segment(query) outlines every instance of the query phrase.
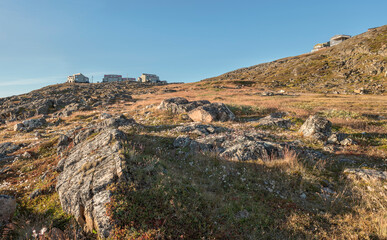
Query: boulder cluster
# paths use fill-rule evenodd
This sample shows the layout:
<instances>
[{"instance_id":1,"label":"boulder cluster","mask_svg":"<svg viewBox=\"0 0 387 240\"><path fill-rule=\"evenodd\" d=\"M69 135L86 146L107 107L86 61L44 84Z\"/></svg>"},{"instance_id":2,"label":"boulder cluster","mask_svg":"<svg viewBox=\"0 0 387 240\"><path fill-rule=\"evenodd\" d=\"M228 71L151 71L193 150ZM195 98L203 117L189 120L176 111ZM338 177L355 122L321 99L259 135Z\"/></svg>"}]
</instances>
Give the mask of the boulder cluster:
<instances>
[{"instance_id":1,"label":"boulder cluster","mask_svg":"<svg viewBox=\"0 0 387 240\"><path fill-rule=\"evenodd\" d=\"M169 111L175 114L180 114L184 113L188 115L190 119L196 122L210 122L219 121L223 122L228 121L233 121L235 118L235 116L230 110L227 106L222 103L211 103L207 100L193 101L188 101L187 99L180 97L175 98L165 99L158 107L158 109L163 110Z\"/></svg>"},{"instance_id":2,"label":"boulder cluster","mask_svg":"<svg viewBox=\"0 0 387 240\"><path fill-rule=\"evenodd\" d=\"M323 116L315 115L311 115L304 123L299 130L299 131L303 136L308 137L314 138L314 139L322 141L326 143L326 149L329 150L331 149L332 145L338 145L345 146L357 144L350 138L349 138L347 134L341 133L332 133L331 126L332 128L332 123Z\"/></svg>"},{"instance_id":3,"label":"boulder cluster","mask_svg":"<svg viewBox=\"0 0 387 240\"><path fill-rule=\"evenodd\" d=\"M10 122L30 118L36 116L59 112L58 116L69 116L72 112L82 110L88 110L100 106L105 106L122 100L127 101L131 101L132 97L128 94L133 88L140 89L144 86L140 85L142 84L120 83L118 87L117 83L106 83L102 84L64 84L51 86L25 94L17 96L13 96L0 99L0 124L4 124L6 121Z\"/></svg>"}]
</instances>

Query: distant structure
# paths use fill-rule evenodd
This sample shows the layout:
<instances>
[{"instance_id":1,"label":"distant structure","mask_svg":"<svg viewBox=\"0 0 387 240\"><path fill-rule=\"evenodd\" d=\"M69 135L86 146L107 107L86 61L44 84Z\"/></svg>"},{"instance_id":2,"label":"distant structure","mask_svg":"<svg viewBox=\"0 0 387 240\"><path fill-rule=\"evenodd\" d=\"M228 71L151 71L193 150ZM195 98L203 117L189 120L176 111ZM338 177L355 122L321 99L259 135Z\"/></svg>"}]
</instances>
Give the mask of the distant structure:
<instances>
[{"instance_id":1,"label":"distant structure","mask_svg":"<svg viewBox=\"0 0 387 240\"><path fill-rule=\"evenodd\" d=\"M321 43L315 45L311 51L312 52L314 52L331 47L336 45L352 37L349 35L336 35L332 37L329 42Z\"/></svg>"},{"instance_id":2,"label":"distant structure","mask_svg":"<svg viewBox=\"0 0 387 240\"><path fill-rule=\"evenodd\" d=\"M127 77L129 78L122 78L122 81L136 81L136 78L131 78Z\"/></svg>"},{"instance_id":3,"label":"distant structure","mask_svg":"<svg viewBox=\"0 0 387 240\"><path fill-rule=\"evenodd\" d=\"M334 36L330 39L330 46L334 46L344 41L349 39L350 38L352 37L349 35L336 35Z\"/></svg>"},{"instance_id":4,"label":"distant structure","mask_svg":"<svg viewBox=\"0 0 387 240\"><path fill-rule=\"evenodd\" d=\"M327 43L320 43L315 45L311 52L319 51L320 50L330 47L330 42L325 42Z\"/></svg>"},{"instance_id":5,"label":"distant structure","mask_svg":"<svg viewBox=\"0 0 387 240\"><path fill-rule=\"evenodd\" d=\"M161 82L158 76L154 74L149 74L143 73L138 79L139 82L148 83L157 83Z\"/></svg>"},{"instance_id":6,"label":"distant structure","mask_svg":"<svg viewBox=\"0 0 387 240\"><path fill-rule=\"evenodd\" d=\"M71 76L68 76L67 78L67 82L70 83L89 83L89 78L80 73L78 73Z\"/></svg>"},{"instance_id":7,"label":"distant structure","mask_svg":"<svg viewBox=\"0 0 387 240\"><path fill-rule=\"evenodd\" d=\"M123 81L122 75L117 75L111 74L109 75L104 75L104 79L103 77L102 82L119 82Z\"/></svg>"}]
</instances>

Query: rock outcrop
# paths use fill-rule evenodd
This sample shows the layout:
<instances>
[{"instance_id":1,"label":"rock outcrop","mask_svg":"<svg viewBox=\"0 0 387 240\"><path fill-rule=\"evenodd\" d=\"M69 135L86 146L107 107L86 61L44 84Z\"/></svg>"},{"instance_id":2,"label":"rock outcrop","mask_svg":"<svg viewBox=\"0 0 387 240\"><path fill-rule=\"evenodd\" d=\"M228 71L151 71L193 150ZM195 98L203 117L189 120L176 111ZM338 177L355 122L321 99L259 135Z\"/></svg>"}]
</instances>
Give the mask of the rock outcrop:
<instances>
[{"instance_id":1,"label":"rock outcrop","mask_svg":"<svg viewBox=\"0 0 387 240\"><path fill-rule=\"evenodd\" d=\"M113 104L117 101L132 101L130 94L133 88L140 89L145 87L148 85L141 83L118 82L116 83L86 84L79 85L77 84L59 84L50 86L21 95L8 97L0 99L0 123L22 120L43 114L43 115L53 113L57 116L69 116L75 111L81 111L90 109L95 107Z\"/></svg>"},{"instance_id":2,"label":"rock outcrop","mask_svg":"<svg viewBox=\"0 0 387 240\"><path fill-rule=\"evenodd\" d=\"M312 115L307 119L301 127L299 131L301 133L306 137L311 137L318 140L326 140L331 134L331 129L332 125L331 122L324 117L316 115Z\"/></svg>"},{"instance_id":3,"label":"rock outcrop","mask_svg":"<svg viewBox=\"0 0 387 240\"><path fill-rule=\"evenodd\" d=\"M191 102L184 98L179 97L177 98L164 99L158 107L158 109L163 110L169 111L176 114L187 113L190 118L194 121L201 122L206 122L221 121L223 122L228 121L232 121L235 119L235 115L227 108L227 106L222 103L211 103L207 100L195 101L191 101Z\"/></svg>"},{"instance_id":4,"label":"rock outcrop","mask_svg":"<svg viewBox=\"0 0 387 240\"><path fill-rule=\"evenodd\" d=\"M46 118L41 117L41 118L26 120L21 123L16 124L14 127L14 131L26 131L28 132L40 127L47 123L45 119Z\"/></svg>"},{"instance_id":5,"label":"rock outcrop","mask_svg":"<svg viewBox=\"0 0 387 240\"><path fill-rule=\"evenodd\" d=\"M343 171L348 177L353 178L358 180L362 180L366 182L375 181L387 181L387 171L383 171L372 169L350 168L352 169L346 169Z\"/></svg>"},{"instance_id":6,"label":"rock outcrop","mask_svg":"<svg viewBox=\"0 0 387 240\"><path fill-rule=\"evenodd\" d=\"M270 115L268 116L267 116L258 120L257 123L261 126L276 126L282 128L288 128L292 125L291 124L290 120L283 119L282 117L279 117L275 115Z\"/></svg>"},{"instance_id":7,"label":"rock outcrop","mask_svg":"<svg viewBox=\"0 0 387 240\"><path fill-rule=\"evenodd\" d=\"M192 152L216 152L222 158L230 160L239 161L257 160L260 159L264 161L269 161L273 158L279 158L283 156L284 145L282 144L275 143L265 140L263 135L256 133L246 132L225 131L227 132L215 133L211 134L207 133L195 139L190 138L188 135L178 136L173 143L174 147L180 148L184 148L188 147Z\"/></svg>"},{"instance_id":8,"label":"rock outcrop","mask_svg":"<svg viewBox=\"0 0 387 240\"><path fill-rule=\"evenodd\" d=\"M1 143L0 146L0 155L5 155L11 153L12 153L20 148L20 146L12 143L10 142L4 142L6 143Z\"/></svg>"},{"instance_id":9,"label":"rock outcrop","mask_svg":"<svg viewBox=\"0 0 387 240\"><path fill-rule=\"evenodd\" d=\"M122 178L125 161L122 153L126 139L126 135L116 127L134 122L122 117L118 118L111 118L78 133L74 140L78 139L74 147L67 156L58 163L57 169L61 172L58 178L56 189L57 189L63 210L73 215L86 231L90 231L97 230L100 236L106 238L109 236L112 227L110 222L106 215L106 210L105 206L110 200L110 193L108 186ZM67 142L65 136L62 141Z\"/></svg>"}]
</instances>

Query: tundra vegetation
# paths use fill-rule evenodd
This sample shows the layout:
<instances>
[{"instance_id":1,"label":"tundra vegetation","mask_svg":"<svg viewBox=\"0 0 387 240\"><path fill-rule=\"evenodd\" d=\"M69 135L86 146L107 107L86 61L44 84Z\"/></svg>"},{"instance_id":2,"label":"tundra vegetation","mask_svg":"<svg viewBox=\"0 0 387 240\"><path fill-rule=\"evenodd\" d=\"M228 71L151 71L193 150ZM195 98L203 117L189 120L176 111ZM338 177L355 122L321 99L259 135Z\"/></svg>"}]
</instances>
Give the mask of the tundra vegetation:
<instances>
[{"instance_id":1,"label":"tundra vegetation","mask_svg":"<svg viewBox=\"0 0 387 240\"><path fill-rule=\"evenodd\" d=\"M335 93L323 88L318 91L297 91L294 87L272 88L264 82L244 80L242 76L237 82L217 79L196 83L160 85L128 83L66 84L51 86L23 95L0 99L0 204L7 207L0 208L0 232L3 239L229 239L387 239L387 171L387 104L385 92L377 90L371 94ZM324 52L306 55L320 68ZM384 43L374 42L370 51L375 54L385 48ZM385 84L387 79L377 72L378 84ZM335 51L343 46L339 46L326 51ZM297 69L299 75L306 70ZM203 122L193 122L192 117ZM329 61L322 66L334 64ZM375 40L384 40L382 35Z\"/></svg>"}]
</instances>

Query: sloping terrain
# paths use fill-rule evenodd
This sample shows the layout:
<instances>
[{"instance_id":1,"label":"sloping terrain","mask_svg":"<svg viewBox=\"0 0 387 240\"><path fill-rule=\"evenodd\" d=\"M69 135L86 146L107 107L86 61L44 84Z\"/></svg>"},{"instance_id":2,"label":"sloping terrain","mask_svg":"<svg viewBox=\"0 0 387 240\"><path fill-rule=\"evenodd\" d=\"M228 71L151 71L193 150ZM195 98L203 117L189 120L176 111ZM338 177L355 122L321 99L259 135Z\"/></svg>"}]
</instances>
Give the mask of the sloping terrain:
<instances>
[{"instance_id":1,"label":"sloping terrain","mask_svg":"<svg viewBox=\"0 0 387 240\"><path fill-rule=\"evenodd\" d=\"M0 204L8 207L0 209L0 228L3 239L45 238L50 239L94 239L106 237L114 239L308 239L314 238L337 239L383 239L387 237L386 212L387 106L385 96L371 95L288 94L268 96L253 87L224 84L222 88L198 84L150 85L132 83L98 84L62 84L48 87L26 94L3 99L0 133ZM44 96L53 100L53 104L42 112L33 111L36 101L46 100ZM17 112L13 107L23 105ZM203 122L192 122L196 118Z\"/></svg>"},{"instance_id":2,"label":"sloping terrain","mask_svg":"<svg viewBox=\"0 0 387 240\"><path fill-rule=\"evenodd\" d=\"M337 45L326 49L293 57L284 58L271 62L240 69L223 74L219 76L203 80L203 84L207 83L220 85L230 83L260 87L268 87L274 89L281 89L324 93L327 92L353 93L355 91L359 93L370 93L379 94L385 92L387 83L387 24L356 36Z\"/></svg>"}]
</instances>

